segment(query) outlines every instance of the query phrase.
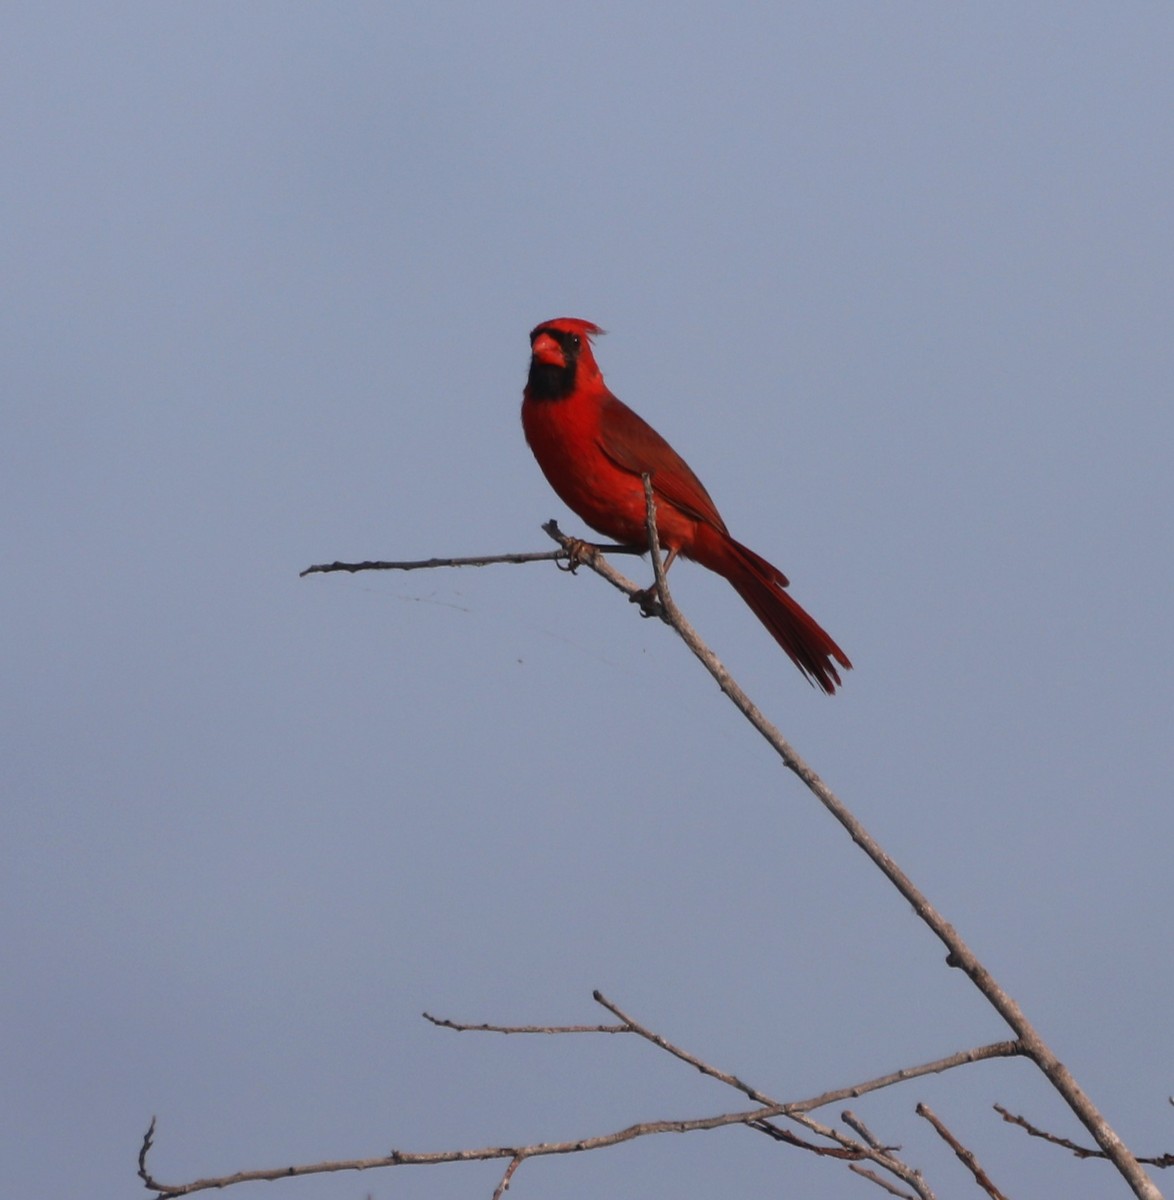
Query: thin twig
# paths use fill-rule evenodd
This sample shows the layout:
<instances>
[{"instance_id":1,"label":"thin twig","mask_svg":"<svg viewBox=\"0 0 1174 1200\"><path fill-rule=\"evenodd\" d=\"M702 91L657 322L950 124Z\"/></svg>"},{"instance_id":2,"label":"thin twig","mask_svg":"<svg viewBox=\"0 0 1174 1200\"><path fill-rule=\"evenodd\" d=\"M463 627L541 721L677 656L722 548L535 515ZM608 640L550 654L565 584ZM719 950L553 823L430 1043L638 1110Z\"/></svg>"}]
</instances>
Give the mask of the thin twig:
<instances>
[{"instance_id":1,"label":"thin twig","mask_svg":"<svg viewBox=\"0 0 1174 1200\"><path fill-rule=\"evenodd\" d=\"M901 1146L883 1146L860 1117L850 1110L844 1110L841 1114L841 1119L851 1128L869 1145L875 1149L884 1150L890 1152L900 1151Z\"/></svg>"},{"instance_id":2,"label":"thin twig","mask_svg":"<svg viewBox=\"0 0 1174 1200\"><path fill-rule=\"evenodd\" d=\"M640 1024L603 995L599 990L592 992L595 1001L610 1011L622 1021L627 1028L673 1056L693 1067L702 1073L738 1090L757 1103L776 1107L781 1114L787 1107L749 1085L737 1077L713 1067L689 1052L675 1045L660 1035Z\"/></svg>"},{"instance_id":3,"label":"thin twig","mask_svg":"<svg viewBox=\"0 0 1174 1200\"><path fill-rule=\"evenodd\" d=\"M663 597L667 588L667 574L662 558L657 521L655 497L650 473L643 473L642 478L646 504L646 526L649 542L649 550L654 572L655 589L658 597Z\"/></svg>"},{"instance_id":4,"label":"thin twig","mask_svg":"<svg viewBox=\"0 0 1174 1200\"><path fill-rule=\"evenodd\" d=\"M875 1156L865 1146L851 1141L851 1139L843 1138L845 1144L834 1146L821 1146L801 1138L791 1131L771 1123L766 1119L751 1123L752 1127L776 1140L798 1148L812 1152L817 1155L847 1161L875 1160Z\"/></svg>"},{"instance_id":5,"label":"thin twig","mask_svg":"<svg viewBox=\"0 0 1174 1200\"><path fill-rule=\"evenodd\" d=\"M439 1018L425 1011L422 1015L424 1019L436 1026L462 1032L487 1032L507 1034L562 1034L595 1033L620 1034L634 1032L627 1025L565 1025L559 1026L521 1025L469 1024L458 1023L446 1018Z\"/></svg>"},{"instance_id":6,"label":"thin twig","mask_svg":"<svg viewBox=\"0 0 1174 1200\"><path fill-rule=\"evenodd\" d=\"M517 1154L511 1161L493 1194L492 1200L501 1200L505 1193L509 1188L513 1175L524 1160L523 1155Z\"/></svg>"},{"instance_id":7,"label":"thin twig","mask_svg":"<svg viewBox=\"0 0 1174 1200\"><path fill-rule=\"evenodd\" d=\"M1002 1041L981 1046L912 1067L902 1068L862 1083L834 1090L788 1106L788 1112L812 1110L848 1099L855 1099L868 1093L886 1088L895 1084L932 1074L939 1074L958 1067L1000 1057L1015 1057L1023 1053L1020 1043L1013 1041Z\"/></svg>"},{"instance_id":8,"label":"thin twig","mask_svg":"<svg viewBox=\"0 0 1174 1200\"><path fill-rule=\"evenodd\" d=\"M999 1104L994 1104L994 1108L1006 1122L1024 1129L1030 1136L1035 1137L1071 1151L1076 1157L1083 1159L1104 1159L1106 1156L1102 1150L1080 1145L1064 1137L1050 1133L1035 1126L1021 1116L1012 1113ZM1139 1156L1138 1161L1146 1165L1163 1169L1174 1167L1174 1153L1165 1153L1157 1156Z\"/></svg>"},{"instance_id":9,"label":"thin twig","mask_svg":"<svg viewBox=\"0 0 1174 1200\"><path fill-rule=\"evenodd\" d=\"M298 577L304 577L316 573L344 572L351 573L376 570L391 570L406 571L437 568L474 567L501 564L522 564L566 559L568 554L566 550L552 551L520 552L493 555L484 555L460 557L435 557L425 560L391 561L336 562L325 564L316 564L302 570ZM589 544L594 551L613 554L642 555L645 551L638 547L615 544L601 545Z\"/></svg>"},{"instance_id":10,"label":"thin twig","mask_svg":"<svg viewBox=\"0 0 1174 1200\"><path fill-rule=\"evenodd\" d=\"M147 1169L146 1161L149 1153L153 1146L156 1127L156 1116L153 1115L143 1138L138 1155L138 1168L137 1173L148 1188L154 1187Z\"/></svg>"},{"instance_id":11,"label":"thin twig","mask_svg":"<svg viewBox=\"0 0 1174 1200\"><path fill-rule=\"evenodd\" d=\"M835 1128L816 1121L809 1114L785 1111L782 1115L801 1124L806 1128L847 1148L857 1149L862 1152L854 1157L870 1160L912 1187L921 1200L935 1200L934 1194L925 1180L920 1170L905 1163L893 1152L885 1148L875 1149L848 1137ZM786 1132L766 1119L753 1122L753 1127L775 1138Z\"/></svg>"},{"instance_id":12,"label":"thin twig","mask_svg":"<svg viewBox=\"0 0 1174 1200\"><path fill-rule=\"evenodd\" d=\"M869 1180L891 1194L905 1200L918 1200L914 1196L897 1188L888 1181L870 1169L858 1164L851 1164L848 1169Z\"/></svg>"},{"instance_id":13,"label":"thin twig","mask_svg":"<svg viewBox=\"0 0 1174 1200\"><path fill-rule=\"evenodd\" d=\"M919 1103L916 1107L917 1114L927 1120L939 1135L950 1147L961 1162L972 1174L977 1185L983 1189L993 1200L1007 1200L979 1164L974 1153L964 1146L933 1111L925 1103Z\"/></svg>"}]
</instances>

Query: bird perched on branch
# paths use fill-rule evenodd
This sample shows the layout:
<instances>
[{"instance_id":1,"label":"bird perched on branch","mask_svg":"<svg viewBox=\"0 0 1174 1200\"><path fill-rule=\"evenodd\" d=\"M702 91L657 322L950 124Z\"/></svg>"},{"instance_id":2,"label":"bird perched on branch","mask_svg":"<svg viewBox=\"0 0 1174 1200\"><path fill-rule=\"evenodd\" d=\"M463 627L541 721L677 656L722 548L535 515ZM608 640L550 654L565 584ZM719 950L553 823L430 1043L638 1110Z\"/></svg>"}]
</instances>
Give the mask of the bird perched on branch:
<instances>
[{"instance_id":1,"label":"bird perched on branch","mask_svg":"<svg viewBox=\"0 0 1174 1200\"><path fill-rule=\"evenodd\" d=\"M829 695L842 683L837 667L848 669L852 664L836 642L787 592L788 580L777 568L733 538L705 488L687 464L657 432L609 391L595 360L591 342L604 331L587 320L560 318L539 324L531 333L531 361L522 404L522 420L525 437L551 486L567 506L594 529L622 544L648 548L643 474L649 474L656 504L658 538L667 551L665 569L679 555L697 562L727 579L800 670Z\"/></svg>"}]
</instances>

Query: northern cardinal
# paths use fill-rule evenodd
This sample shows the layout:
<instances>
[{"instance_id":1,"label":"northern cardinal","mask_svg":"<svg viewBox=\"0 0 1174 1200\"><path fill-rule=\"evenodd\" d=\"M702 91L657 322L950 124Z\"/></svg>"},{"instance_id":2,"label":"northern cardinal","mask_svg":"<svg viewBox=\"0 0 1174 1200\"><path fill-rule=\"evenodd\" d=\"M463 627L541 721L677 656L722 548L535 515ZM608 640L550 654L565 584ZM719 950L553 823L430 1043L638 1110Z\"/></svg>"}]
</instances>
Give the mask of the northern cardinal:
<instances>
[{"instance_id":1,"label":"northern cardinal","mask_svg":"<svg viewBox=\"0 0 1174 1200\"><path fill-rule=\"evenodd\" d=\"M829 695L842 683L836 665L848 669L852 665L840 647L785 590L789 581L778 569L733 538L703 485L685 462L660 435L609 391L594 357L590 340L604 331L587 320L560 318L539 324L530 335L532 354L521 411L524 434L545 476L559 497L592 528L624 545L648 547L643 474L649 474L655 498L659 541L667 548L666 568L678 554L697 562L727 579L801 671Z\"/></svg>"}]
</instances>

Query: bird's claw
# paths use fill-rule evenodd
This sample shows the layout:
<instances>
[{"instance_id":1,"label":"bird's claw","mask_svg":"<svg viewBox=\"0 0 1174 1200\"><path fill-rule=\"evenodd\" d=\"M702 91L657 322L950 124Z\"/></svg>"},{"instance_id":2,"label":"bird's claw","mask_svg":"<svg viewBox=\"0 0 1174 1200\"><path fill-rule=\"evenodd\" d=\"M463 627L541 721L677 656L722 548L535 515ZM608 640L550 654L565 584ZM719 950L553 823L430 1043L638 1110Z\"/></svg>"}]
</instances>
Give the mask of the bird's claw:
<instances>
[{"instance_id":1,"label":"bird's claw","mask_svg":"<svg viewBox=\"0 0 1174 1200\"><path fill-rule=\"evenodd\" d=\"M646 618L663 616L663 607L661 603L657 586L654 584L649 587L632 593L629 597L630 602L639 605L642 616Z\"/></svg>"},{"instance_id":2,"label":"bird's claw","mask_svg":"<svg viewBox=\"0 0 1174 1200\"><path fill-rule=\"evenodd\" d=\"M566 555L566 563L556 560L556 565L559 569L572 573L576 573L579 566L590 559L597 550L593 545L578 538L568 537L564 539L563 548Z\"/></svg>"}]
</instances>

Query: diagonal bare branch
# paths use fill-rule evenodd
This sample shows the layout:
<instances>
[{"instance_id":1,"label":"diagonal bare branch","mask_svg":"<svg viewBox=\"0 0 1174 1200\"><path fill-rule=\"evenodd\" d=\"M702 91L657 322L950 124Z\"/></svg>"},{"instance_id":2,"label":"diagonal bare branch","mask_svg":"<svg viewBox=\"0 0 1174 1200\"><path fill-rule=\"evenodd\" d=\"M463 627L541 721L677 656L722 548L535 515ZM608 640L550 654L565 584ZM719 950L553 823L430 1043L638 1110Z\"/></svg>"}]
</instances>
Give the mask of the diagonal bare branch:
<instances>
[{"instance_id":1,"label":"diagonal bare branch","mask_svg":"<svg viewBox=\"0 0 1174 1200\"><path fill-rule=\"evenodd\" d=\"M974 1153L962 1144L934 1112L925 1103L919 1103L915 1111L930 1123L938 1134L954 1152L957 1157L973 1176L977 1185L985 1191L992 1200L1007 1200L1003 1193L998 1189L980 1165Z\"/></svg>"},{"instance_id":2,"label":"diagonal bare branch","mask_svg":"<svg viewBox=\"0 0 1174 1200\"><path fill-rule=\"evenodd\" d=\"M918 1200L914 1196L892 1185L889 1181L870 1169L857 1164L850 1164L849 1170L869 1180L891 1194L905 1200Z\"/></svg>"},{"instance_id":3,"label":"diagonal bare branch","mask_svg":"<svg viewBox=\"0 0 1174 1200\"><path fill-rule=\"evenodd\" d=\"M711 1066L689 1052L684 1050L641 1024L596 990L592 993L595 1001L616 1015L629 1030L647 1040L654 1045L705 1074L741 1092L758 1104L770 1105L782 1113L787 1106L759 1091L737 1077Z\"/></svg>"}]
</instances>

